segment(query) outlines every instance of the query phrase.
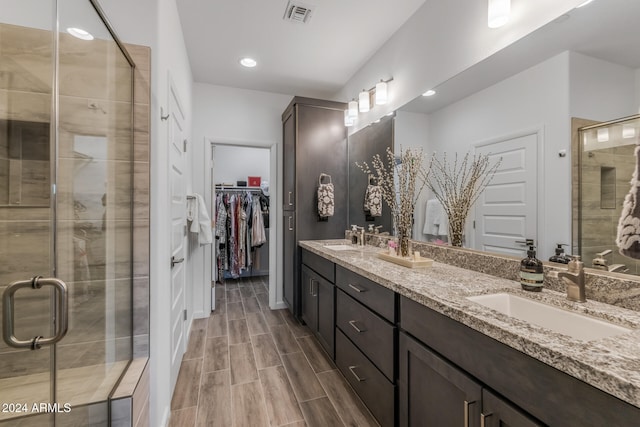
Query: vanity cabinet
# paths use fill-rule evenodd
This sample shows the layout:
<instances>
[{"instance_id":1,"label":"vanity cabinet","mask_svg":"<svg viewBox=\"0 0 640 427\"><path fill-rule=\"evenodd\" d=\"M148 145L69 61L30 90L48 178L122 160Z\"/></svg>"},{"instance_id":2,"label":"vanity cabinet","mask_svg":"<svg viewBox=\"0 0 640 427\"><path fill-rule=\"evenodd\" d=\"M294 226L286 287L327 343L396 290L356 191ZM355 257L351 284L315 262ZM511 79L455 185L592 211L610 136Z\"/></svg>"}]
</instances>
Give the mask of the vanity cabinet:
<instances>
[{"instance_id":1,"label":"vanity cabinet","mask_svg":"<svg viewBox=\"0 0 640 427\"><path fill-rule=\"evenodd\" d=\"M396 388L395 384L397 337L397 329L395 325L396 313L396 293L370 280L340 266L336 266L336 364L351 385L377 420L381 426L394 426L396 421Z\"/></svg>"},{"instance_id":2,"label":"vanity cabinet","mask_svg":"<svg viewBox=\"0 0 640 427\"><path fill-rule=\"evenodd\" d=\"M335 265L331 262L308 251L302 250L301 280L300 284L301 306L301 318L313 332L322 346L333 360L335 354L335 301L334 270Z\"/></svg>"},{"instance_id":3,"label":"vanity cabinet","mask_svg":"<svg viewBox=\"0 0 640 427\"><path fill-rule=\"evenodd\" d=\"M477 381L463 371L439 356L424 345L401 331L399 341L399 376L398 380L399 396L399 426L456 426L479 427L505 426L524 427L542 427L543 425L525 414L505 400L485 388Z\"/></svg>"},{"instance_id":4,"label":"vanity cabinet","mask_svg":"<svg viewBox=\"0 0 640 427\"><path fill-rule=\"evenodd\" d=\"M482 412L485 418L485 426L498 425L531 426L543 425L569 427L588 426L626 427L637 426L640 419L640 409L491 338L425 306L406 297L400 297L400 345L399 406L402 420L411 419L411 411L423 410L415 407L416 391L408 381L415 382L410 375L428 375L420 373L428 360L426 353L437 354L441 361L476 381L482 388ZM462 392L456 391L458 400L463 399ZM403 422L402 426L419 424ZM407 338L411 339L413 344L407 344ZM470 410L479 410L470 404ZM508 401L497 397L504 396Z\"/></svg>"}]
</instances>

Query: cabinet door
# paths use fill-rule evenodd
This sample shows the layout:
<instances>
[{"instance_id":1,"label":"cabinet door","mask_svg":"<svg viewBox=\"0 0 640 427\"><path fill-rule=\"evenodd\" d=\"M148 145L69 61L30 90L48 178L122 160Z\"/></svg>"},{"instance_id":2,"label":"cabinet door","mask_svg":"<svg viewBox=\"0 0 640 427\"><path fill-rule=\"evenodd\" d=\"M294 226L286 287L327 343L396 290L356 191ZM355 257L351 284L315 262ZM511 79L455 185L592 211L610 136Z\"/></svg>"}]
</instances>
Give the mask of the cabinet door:
<instances>
[{"instance_id":1,"label":"cabinet door","mask_svg":"<svg viewBox=\"0 0 640 427\"><path fill-rule=\"evenodd\" d=\"M310 269L307 266L303 265L301 271L300 291L301 303L301 318L311 330L315 333L317 332L318 324L318 279L316 274Z\"/></svg>"},{"instance_id":2,"label":"cabinet door","mask_svg":"<svg viewBox=\"0 0 640 427\"><path fill-rule=\"evenodd\" d=\"M506 401L495 395L486 389L482 390L482 402L481 427L541 427L545 425L534 420L530 417Z\"/></svg>"},{"instance_id":3,"label":"cabinet door","mask_svg":"<svg viewBox=\"0 0 640 427\"><path fill-rule=\"evenodd\" d=\"M283 210L295 210L295 185L296 179L295 175L296 167L296 160L295 156L296 148L296 142L295 121L297 106L294 106L292 113L283 120L283 206Z\"/></svg>"},{"instance_id":4,"label":"cabinet door","mask_svg":"<svg viewBox=\"0 0 640 427\"><path fill-rule=\"evenodd\" d=\"M335 325L335 288L333 284L322 277L318 276L316 285L318 302L318 314L317 329L318 339L320 343L325 349L332 359L334 359Z\"/></svg>"},{"instance_id":5,"label":"cabinet door","mask_svg":"<svg viewBox=\"0 0 640 427\"><path fill-rule=\"evenodd\" d=\"M399 410L400 426L412 426L429 427L452 426L479 427L482 391L482 387L464 373L404 333L400 333L399 342Z\"/></svg>"},{"instance_id":6,"label":"cabinet door","mask_svg":"<svg viewBox=\"0 0 640 427\"><path fill-rule=\"evenodd\" d=\"M297 299L297 295L295 290L296 272L296 254L297 248L295 230L295 212L284 212L283 231L283 299L295 317L299 314L298 310L299 308L296 303Z\"/></svg>"}]
</instances>

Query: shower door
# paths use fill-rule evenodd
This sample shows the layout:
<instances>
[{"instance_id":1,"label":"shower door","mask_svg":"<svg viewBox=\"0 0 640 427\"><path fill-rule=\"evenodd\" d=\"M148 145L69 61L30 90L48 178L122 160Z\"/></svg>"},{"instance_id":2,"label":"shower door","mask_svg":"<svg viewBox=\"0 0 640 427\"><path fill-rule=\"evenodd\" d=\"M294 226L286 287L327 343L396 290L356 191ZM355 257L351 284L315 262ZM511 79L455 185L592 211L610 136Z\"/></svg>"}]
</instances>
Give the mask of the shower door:
<instances>
[{"instance_id":1,"label":"shower door","mask_svg":"<svg viewBox=\"0 0 640 427\"><path fill-rule=\"evenodd\" d=\"M91 0L4 0L0 17L0 289L3 302L0 308L3 338L0 344L0 426L109 426L109 398L132 357L132 222L133 65L102 19L97 5Z\"/></svg>"}]
</instances>

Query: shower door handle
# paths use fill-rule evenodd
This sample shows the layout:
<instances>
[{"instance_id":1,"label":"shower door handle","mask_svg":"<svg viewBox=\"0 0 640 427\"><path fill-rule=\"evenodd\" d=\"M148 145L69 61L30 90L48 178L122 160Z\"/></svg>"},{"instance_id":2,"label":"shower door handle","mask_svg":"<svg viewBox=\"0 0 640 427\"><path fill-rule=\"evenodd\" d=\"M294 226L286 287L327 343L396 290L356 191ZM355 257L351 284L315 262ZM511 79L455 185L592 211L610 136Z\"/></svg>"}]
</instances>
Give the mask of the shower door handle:
<instances>
[{"instance_id":1,"label":"shower door handle","mask_svg":"<svg viewBox=\"0 0 640 427\"><path fill-rule=\"evenodd\" d=\"M15 281L8 285L3 295L3 338L6 344L15 348L30 348L33 350L39 349L43 346L57 343L65 336L68 330L68 289L66 284L62 280L55 278L44 278L40 276L36 276L28 280ZM24 340L18 339L15 335L14 298L15 294L19 289L28 288L38 290L46 286L51 286L54 288L56 297L55 326L55 335L50 337L37 336L31 339Z\"/></svg>"}]
</instances>

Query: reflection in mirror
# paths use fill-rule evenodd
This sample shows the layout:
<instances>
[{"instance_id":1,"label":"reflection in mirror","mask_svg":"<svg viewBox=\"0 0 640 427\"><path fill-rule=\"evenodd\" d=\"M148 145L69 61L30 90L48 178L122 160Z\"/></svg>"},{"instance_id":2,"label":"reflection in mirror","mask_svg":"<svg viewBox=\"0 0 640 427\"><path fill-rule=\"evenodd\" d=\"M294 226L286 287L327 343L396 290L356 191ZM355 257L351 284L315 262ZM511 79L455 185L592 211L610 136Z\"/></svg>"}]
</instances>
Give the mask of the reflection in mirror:
<instances>
[{"instance_id":1,"label":"reflection in mirror","mask_svg":"<svg viewBox=\"0 0 640 427\"><path fill-rule=\"evenodd\" d=\"M422 123L421 138L427 152L465 153L470 149L475 152L502 156L503 163L492 184L477 203L466 227L466 247L524 257L526 248L516 242L531 238L535 240L539 259L548 260L557 244L571 244L577 253L576 236L572 236L572 206L571 177L573 154L567 155L571 150L572 116L600 122L605 122L638 114L640 107L640 29L640 2L613 0L605 2L595 2L570 12L435 88L437 93L431 97L420 96L400 109L397 116L412 116L405 123ZM420 232L426 219L420 207L416 212L414 238L427 240ZM618 199L629 190L617 187ZM607 182L613 175L608 171L603 179ZM433 197L428 193L421 204ZM397 144L405 144L402 139L396 138ZM577 210L577 198L573 204Z\"/></svg>"},{"instance_id":2,"label":"reflection in mirror","mask_svg":"<svg viewBox=\"0 0 640 427\"><path fill-rule=\"evenodd\" d=\"M639 143L640 115L628 119L583 127L578 130L578 140L580 144L579 167L580 187L578 248L585 265L602 270L638 274L638 261L632 257L622 255L618 249L633 252L634 243L638 236L635 225L638 212L623 208L628 193L629 203L633 205L637 197L635 185L629 183L633 178L637 163L635 150Z\"/></svg>"},{"instance_id":3,"label":"reflection in mirror","mask_svg":"<svg viewBox=\"0 0 640 427\"><path fill-rule=\"evenodd\" d=\"M386 151L387 147L394 147L393 140L394 118L390 116L385 116L378 123L374 123L349 136L348 140L349 180L349 197L348 224L362 226L367 230L371 224L377 232L392 233L392 216L389 206L383 201L381 215L371 215L369 211L365 211L365 198L368 186L378 184L372 181L370 184L368 177L355 164L366 162L370 164L373 157L377 154L384 160L387 156Z\"/></svg>"}]
</instances>

